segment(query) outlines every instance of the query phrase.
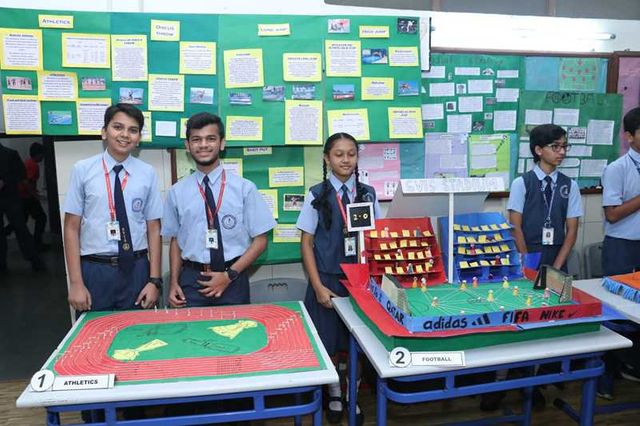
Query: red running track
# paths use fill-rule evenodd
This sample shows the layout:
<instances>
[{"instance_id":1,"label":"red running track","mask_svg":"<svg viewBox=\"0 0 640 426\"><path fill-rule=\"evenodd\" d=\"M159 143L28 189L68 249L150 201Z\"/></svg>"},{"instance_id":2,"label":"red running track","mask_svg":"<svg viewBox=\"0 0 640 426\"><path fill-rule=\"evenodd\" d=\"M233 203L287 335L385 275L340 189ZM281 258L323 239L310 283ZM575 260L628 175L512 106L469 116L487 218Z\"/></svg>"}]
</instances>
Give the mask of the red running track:
<instances>
[{"instance_id":1,"label":"red running track","mask_svg":"<svg viewBox=\"0 0 640 426\"><path fill-rule=\"evenodd\" d=\"M82 328L55 364L54 369L59 375L83 375L115 373L118 382L219 376L283 370L287 369L319 367L318 360L299 313L281 306L273 305L246 305L172 310L168 312L164 310L115 313L86 322ZM241 355L200 357L146 361L118 361L108 356L108 349L119 331L133 325L163 323L224 320L237 319L254 320L263 324L267 333L267 345L254 353Z\"/></svg>"}]
</instances>

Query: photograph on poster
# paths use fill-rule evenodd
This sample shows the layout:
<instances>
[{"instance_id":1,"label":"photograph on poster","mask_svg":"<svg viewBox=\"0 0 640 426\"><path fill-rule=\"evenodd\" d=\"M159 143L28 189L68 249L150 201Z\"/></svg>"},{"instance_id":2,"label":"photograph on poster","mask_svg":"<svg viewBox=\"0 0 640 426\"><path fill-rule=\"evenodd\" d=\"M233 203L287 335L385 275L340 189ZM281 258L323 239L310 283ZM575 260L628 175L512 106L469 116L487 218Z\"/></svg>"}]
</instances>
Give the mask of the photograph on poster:
<instances>
[{"instance_id":1,"label":"photograph on poster","mask_svg":"<svg viewBox=\"0 0 640 426\"><path fill-rule=\"evenodd\" d=\"M123 87L119 89L119 102L124 103L139 105L143 104L143 99L144 89L140 88L129 88Z\"/></svg>"}]
</instances>

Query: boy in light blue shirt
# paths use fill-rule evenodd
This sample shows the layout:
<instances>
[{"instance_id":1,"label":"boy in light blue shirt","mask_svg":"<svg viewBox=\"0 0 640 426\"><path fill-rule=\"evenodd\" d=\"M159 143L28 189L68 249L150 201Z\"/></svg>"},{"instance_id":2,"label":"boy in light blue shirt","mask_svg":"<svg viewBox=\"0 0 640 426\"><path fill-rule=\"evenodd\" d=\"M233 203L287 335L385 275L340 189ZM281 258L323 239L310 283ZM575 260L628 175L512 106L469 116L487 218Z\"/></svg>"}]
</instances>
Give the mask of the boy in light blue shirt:
<instances>
[{"instance_id":1,"label":"boy in light blue shirt","mask_svg":"<svg viewBox=\"0 0 640 426\"><path fill-rule=\"evenodd\" d=\"M603 187L602 202L604 213L604 231L605 235L602 248L602 269L605 276L624 274L640 270L640 106L627 111L623 119L624 134L629 144L628 152L610 164L603 170L602 183ZM638 327L628 321L621 321L627 325L615 330L634 341L634 346L630 349L606 353L604 357L606 368L605 374L599 378L597 395L605 399L613 399L614 376L617 372L624 378L640 383L640 366L638 350ZM636 328L634 332L627 330Z\"/></svg>"},{"instance_id":2,"label":"boy in light blue shirt","mask_svg":"<svg viewBox=\"0 0 640 426\"><path fill-rule=\"evenodd\" d=\"M197 170L172 186L167 196L162 224L162 235L170 240L170 279L169 302L173 307L200 306L249 303L249 281L247 269L267 247L267 234L276 224L272 214L253 182L224 170L218 155L225 149L224 127L219 117L208 113L200 113L191 117L187 123L185 147L196 162Z\"/></svg>"},{"instance_id":3,"label":"boy in light blue shirt","mask_svg":"<svg viewBox=\"0 0 640 426\"><path fill-rule=\"evenodd\" d=\"M605 237L603 242L602 265L604 276L629 273L640 269L640 106L629 111L623 119L624 133L629 145L628 152L610 164L604 169L602 179L603 190L602 199L605 217L604 226Z\"/></svg>"},{"instance_id":4,"label":"boy in light blue shirt","mask_svg":"<svg viewBox=\"0 0 640 426\"><path fill-rule=\"evenodd\" d=\"M162 285L161 276L161 251L160 222L162 207L156 173L152 167L131 155L140 142L144 118L138 109L128 104L118 104L108 108L105 113L102 137L107 149L102 153L76 163L73 168L64 205L64 246L69 278L69 303L78 312L93 310L123 310L137 307L148 308L155 306Z\"/></svg>"}]
</instances>

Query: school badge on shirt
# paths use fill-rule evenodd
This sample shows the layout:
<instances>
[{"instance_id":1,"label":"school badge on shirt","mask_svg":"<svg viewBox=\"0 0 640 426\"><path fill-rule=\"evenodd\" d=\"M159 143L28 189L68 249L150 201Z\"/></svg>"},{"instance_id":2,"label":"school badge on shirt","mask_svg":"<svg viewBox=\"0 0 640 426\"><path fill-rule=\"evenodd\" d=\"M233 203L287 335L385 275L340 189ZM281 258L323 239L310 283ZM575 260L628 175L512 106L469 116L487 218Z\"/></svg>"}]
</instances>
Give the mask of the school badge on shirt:
<instances>
[{"instance_id":1,"label":"school badge on shirt","mask_svg":"<svg viewBox=\"0 0 640 426\"><path fill-rule=\"evenodd\" d=\"M132 200L132 209L134 212L138 212L142 211L143 205L143 200L140 198L136 198Z\"/></svg>"},{"instance_id":2,"label":"school badge on shirt","mask_svg":"<svg viewBox=\"0 0 640 426\"><path fill-rule=\"evenodd\" d=\"M235 216L228 214L223 216L222 221L222 226L226 229L232 229L236 226L237 220Z\"/></svg>"}]
</instances>

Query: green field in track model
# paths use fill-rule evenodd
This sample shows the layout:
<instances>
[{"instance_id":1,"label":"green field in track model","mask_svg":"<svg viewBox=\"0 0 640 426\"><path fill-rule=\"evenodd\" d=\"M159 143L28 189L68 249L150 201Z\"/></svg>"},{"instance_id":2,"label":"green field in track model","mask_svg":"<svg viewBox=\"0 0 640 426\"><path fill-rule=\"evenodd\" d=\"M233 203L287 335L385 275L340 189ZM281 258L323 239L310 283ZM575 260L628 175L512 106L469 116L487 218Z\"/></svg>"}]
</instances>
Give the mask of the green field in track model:
<instances>
[{"instance_id":1,"label":"green field in track model","mask_svg":"<svg viewBox=\"0 0 640 426\"><path fill-rule=\"evenodd\" d=\"M198 320L167 323L143 324L133 325L125 328L116 335L108 351L109 356L113 357L115 350L135 349L156 339L160 340L167 344L151 350L140 351L134 361L142 361L202 357L240 355L252 353L267 345L267 335L264 325L258 322L256 327L243 329L235 338L225 337L213 331L210 327L225 326L236 324L239 320Z\"/></svg>"},{"instance_id":2,"label":"green field in track model","mask_svg":"<svg viewBox=\"0 0 640 426\"><path fill-rule=\"evenodd\" d=\"M459 284L446 284L429 287L423 292L421 288L413 288L405 289L412 316L417 317L454 315L465 314L477 314L500 311L502 307L505 311L541 307L545 303L549 306L569 305L573 302L559 303L559 296L550 291L550 299L544 300L544 290L533 290L533 282L525 280L509 281L509 288L503 288L503 282L487 283L480 283L476 289L468 282L465 290L461 290ZM489 290L493 290L494 301L488 302ZM513 296L514 286L518 286L518 296ZM531 295L531 306L527 306L527 297ZM438 299L437 306L433 306L433 300L436 296Z\"/></svg>"}]
</instances>

